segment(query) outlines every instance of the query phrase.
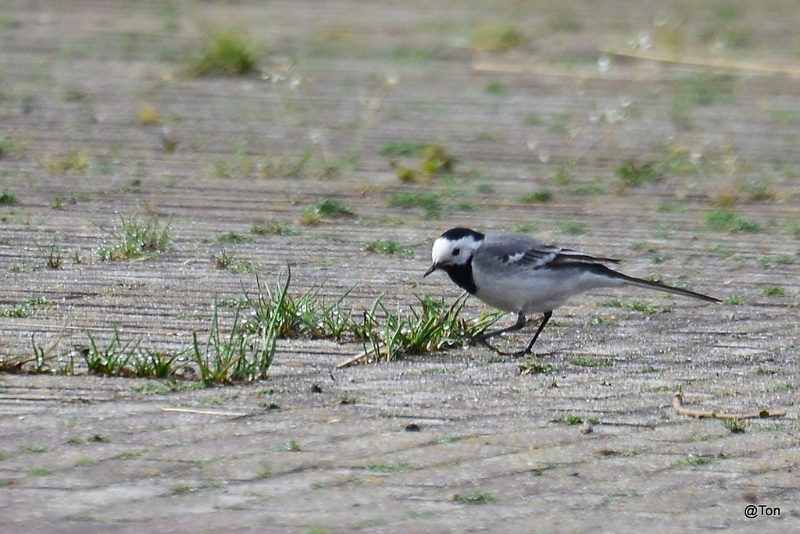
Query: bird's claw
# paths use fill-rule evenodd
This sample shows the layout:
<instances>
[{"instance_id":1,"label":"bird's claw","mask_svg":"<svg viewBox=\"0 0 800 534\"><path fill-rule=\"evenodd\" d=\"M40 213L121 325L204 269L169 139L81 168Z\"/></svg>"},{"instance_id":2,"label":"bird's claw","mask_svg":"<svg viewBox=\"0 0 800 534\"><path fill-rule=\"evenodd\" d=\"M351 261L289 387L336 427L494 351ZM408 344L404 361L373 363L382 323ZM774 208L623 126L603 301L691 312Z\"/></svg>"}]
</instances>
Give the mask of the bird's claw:
<instances>
[{"instance_id":1,"label":"bird's claw","mask_svg":"<svg viewBox=\"0 0 800 534\"><path fill-rule=\"evenodd\" d=\"M531 351L527 349L524 349L520 351L512 352L504 352L492 345L485 339L480 336L474 336L469 338L470 343L478 343L482 345L491 350L497 354L503 356L507 356L515 358L523 357L531 354Z\"/></svg>"}]
</instances>

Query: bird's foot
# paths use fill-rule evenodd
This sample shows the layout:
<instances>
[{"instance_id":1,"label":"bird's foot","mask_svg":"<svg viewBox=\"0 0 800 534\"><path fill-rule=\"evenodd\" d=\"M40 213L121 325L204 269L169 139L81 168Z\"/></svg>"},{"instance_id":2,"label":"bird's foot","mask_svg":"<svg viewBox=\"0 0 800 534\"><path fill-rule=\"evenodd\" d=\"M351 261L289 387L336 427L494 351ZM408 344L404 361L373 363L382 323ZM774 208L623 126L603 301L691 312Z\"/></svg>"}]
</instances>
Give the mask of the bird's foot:
<instances>
[{"instance_id":1,"label":"bird's foot","mask_svg":"<svg viewBox=\"0 0 800 534\"><path fill-rule=\"evenodd\" d=\"M532 354L530 349L524 349L520 351L512 352L505 352L490 344L486 339L481 336L471 336L466 339L473 344L479 344L491 350L495 353L501 356L506 356L516 358L518 358Z\"/></svg>"},{"instance_id":2,"label":"bird's foot","mask_svg":"<svg viewBox=\"0 0 800 534\"><path fill-rule=\"evenodd\" d=\"M467 338L468 342L473 345L478 344L482 345L498 353L501 353L498 349L489 343L485 337L481 336L471 336Z\"/></svg>"}]
</instances>

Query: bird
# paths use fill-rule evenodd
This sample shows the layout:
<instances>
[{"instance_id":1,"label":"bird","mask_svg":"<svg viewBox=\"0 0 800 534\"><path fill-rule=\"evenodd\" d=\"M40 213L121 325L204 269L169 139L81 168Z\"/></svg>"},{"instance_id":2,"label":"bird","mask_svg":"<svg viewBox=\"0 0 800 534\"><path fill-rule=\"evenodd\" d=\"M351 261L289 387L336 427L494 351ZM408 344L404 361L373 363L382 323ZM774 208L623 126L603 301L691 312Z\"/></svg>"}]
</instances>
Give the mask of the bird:
<instances>
[{"instance_id":1,"label":"bird","mask_svg":"<svg viewBox=\"0 0 800 534\"><path fill-rule=\"evenodd\" d=\"M598 288L632 286L662 291L715 303L722 302L716 298L689 290L630 276L614 270L605 265L620 263L618 259L590 255L572 249L550 244L524 234L500 231L482 233L465 227L456 227L445 232L434 241L432 248L432 266L424 273L423 278L439 270L444 271L454 283L486 304L502 311L517 314L517 322L511 326L472 337L472 341L481 342L496 352L501 352L486 341L490 338L522 329L526 324L528 315L541 313L543 317L536 332L525 349L512 354L517 357L531 354L532 348L555 310L579 293Z\"/></svg>"}]
</instances>

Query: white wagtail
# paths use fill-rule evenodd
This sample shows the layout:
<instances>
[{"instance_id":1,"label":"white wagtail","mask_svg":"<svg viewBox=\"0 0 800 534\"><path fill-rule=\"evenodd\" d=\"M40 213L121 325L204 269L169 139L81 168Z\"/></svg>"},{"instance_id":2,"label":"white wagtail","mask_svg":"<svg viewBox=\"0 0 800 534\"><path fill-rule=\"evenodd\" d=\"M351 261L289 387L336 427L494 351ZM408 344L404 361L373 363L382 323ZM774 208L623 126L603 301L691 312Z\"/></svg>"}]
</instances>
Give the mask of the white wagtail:
<instances>
[{"instance_id":1,"label":"white wagtail","mask_svg":"<svg viewBox=\"0 0 800 534\"><path fill-rule=\"evenodd\" d=\"M542 313L543 318L533 338L524 350L514 354L518 356L530 354L533 346L555 309L565 304L572 296L591 289L629 285L659 290L712 302L721 302L715 298L691 291L625 275L607 267L602 263L619 263L616 259L593 256L570 249L548 244L523 234L503 232L490 232L485 234L466 228L452 228L437 238L432 247L432 264L424 276L440 269L445 271L453 282L485 303L500 310L519 314L516 323L509 327L476 336L473 340L481 342L498 352L485 341L497 335L522 329L526 323L526 315Z\"/></svg>"}]
</instances>

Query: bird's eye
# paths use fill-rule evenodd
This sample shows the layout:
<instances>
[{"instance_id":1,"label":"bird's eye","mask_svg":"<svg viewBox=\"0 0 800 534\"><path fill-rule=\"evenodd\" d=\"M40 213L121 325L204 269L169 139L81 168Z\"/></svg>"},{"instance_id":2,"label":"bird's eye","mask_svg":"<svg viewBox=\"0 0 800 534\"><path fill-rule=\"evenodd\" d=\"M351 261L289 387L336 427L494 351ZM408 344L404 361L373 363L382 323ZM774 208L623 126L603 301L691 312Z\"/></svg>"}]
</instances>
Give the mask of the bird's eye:
<instances>
[{"instance_id":1,"label":"bird's eye","mask_svg":"<svg viewBox=\"0 0 800 534\"><path fill-rule=\"evenodd\" d=\"M454 250L453 248L452 254L453 256L457 256L459 255L461 251L460 248L455 248Z\"/></svg>"}]
</instances>

